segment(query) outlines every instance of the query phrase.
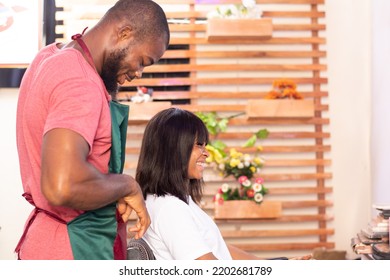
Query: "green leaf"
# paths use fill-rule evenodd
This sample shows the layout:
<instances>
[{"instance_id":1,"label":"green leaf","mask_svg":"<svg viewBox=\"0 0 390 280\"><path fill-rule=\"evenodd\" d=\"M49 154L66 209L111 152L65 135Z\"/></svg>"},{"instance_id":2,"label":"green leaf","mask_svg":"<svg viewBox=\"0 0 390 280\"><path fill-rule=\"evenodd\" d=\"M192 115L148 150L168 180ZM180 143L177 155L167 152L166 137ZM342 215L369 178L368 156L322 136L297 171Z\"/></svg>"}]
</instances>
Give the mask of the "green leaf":
<instances>
[{"instance_id":1,"label":"green leaf","mask_svg":"<svg viewBox=\"0 0 390 280\"><path fill-rule=\"evenodd\" d=\"M208 124L206 124L207 129L211 135L215 135L217 134L217 130L216 127Z\"/></svg>"},{"instance_id":2,"label":"green leaf","mask_svg":"<svg viewBox=\"0 0 390 280\"><path fill-rule=\"evenodd\" d=\"M226 118L221 119L218 123L219 131L222 132L226 131L228 123L228 119Z\"/></svg>"},{"instance_id":3,"label":"green leaf","mask_svg":"<svg viewBox=\"0 0 390 280\"><path fill-rule=\"evenodd\" d=\"M246 142L243 146L244 147L253 147L256 142L257 138L257 136L256 135L252 135Z\"/></svg>"},{"instance_id":4,"label":"green leaf","mask_svg":"<svg viewBox=\"0 0 390 280\"><path fill-rule=\"evenodd\" d=\"M268 137L269 133L267 129L263 129L259 130L258 133L257 131L255 135L256 135L258 139L264 139Z\"/></svg>"},{"instance_id":5,"label":"green leaf","mask_svg":"<svg viewBox=\"0 0 390 280\"><path fill-rule=\"evenodd\" d=\"M225 143L220 140L216 140L212 142L212 146L218 150L223 151L225 149L226 145Z\"/></svg>"}]
</instances>

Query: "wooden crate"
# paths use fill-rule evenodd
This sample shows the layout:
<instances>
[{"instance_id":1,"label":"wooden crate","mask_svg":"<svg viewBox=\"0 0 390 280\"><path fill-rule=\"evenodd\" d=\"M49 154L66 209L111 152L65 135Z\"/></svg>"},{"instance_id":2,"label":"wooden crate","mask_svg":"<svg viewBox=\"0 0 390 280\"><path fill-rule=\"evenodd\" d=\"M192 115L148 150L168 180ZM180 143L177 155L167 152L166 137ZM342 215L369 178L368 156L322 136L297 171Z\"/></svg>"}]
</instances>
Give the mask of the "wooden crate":
<instances>
[{"instance_id":1,"label":"wooden crate","mask_svg":"<svg viewBox=\"0 0 390 280\"><path fill-rule=\"evenodd\" d=\"M245 40L256 39L260 39L262 40L271 38L273 29L272 26L272 20L268 18L254 19L227 19L213 18L208 20L207 26L207 30L206 34L208 41L213 41L229 39L240 39Z\"/></svg>"}]
</instances>

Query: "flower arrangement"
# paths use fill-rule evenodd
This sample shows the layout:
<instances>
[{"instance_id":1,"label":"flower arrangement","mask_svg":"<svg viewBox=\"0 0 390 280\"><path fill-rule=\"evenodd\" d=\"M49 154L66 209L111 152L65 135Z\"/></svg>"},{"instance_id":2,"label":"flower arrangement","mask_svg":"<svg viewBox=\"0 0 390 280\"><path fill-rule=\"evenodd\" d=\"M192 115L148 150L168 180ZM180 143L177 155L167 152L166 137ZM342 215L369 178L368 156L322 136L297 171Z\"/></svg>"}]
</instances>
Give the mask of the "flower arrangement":
<instances>
[{"instance_id":1,"label":"flower arrangement","mask_svg":"<svg viewBox=\"0 0 390 280\"><path fill-rule=\"evenodd\" d=\"M257 157L252 157L248 154L244 154L235 150L237 149L230 149L229 155L224 158L218 166L218 169L223 177L233 176L237 180L244 176L248 179L251 179L256 173L260 173L260 170L263 165L264 161L261 157L255 156ZM262 149L259 146L258 150Z\"/></svg>"},{"instance_id":2,"label":"flower arrangement","mask_svg":"<svg viewBox=\"0 0 390 280\"><path fill-rule=\"evenodd\" d=\"M262 14L262 12L258 6L256 4L256 0L242 0L242 4L230 5L225 5L219 6L214 10L208 13L207 17L210 18L223 18L227 19L250 18L260 18Z\"/></svg>"},{"instance_id":3,"label":"flower arrangement","mask_svg":"<svg viewBox=\"0 0 390 280\"><path fill-rule=\"evenodd\" d=\"M263 201L263 197L269 190L263 186L264 181L262 177L258 177L253 180L252 179L256 173L260 173L260 170L265 160L260 157L252 157L248 154L244 154L236 151L235 149L231 149L229 155L223 159L221 163L218 165L218 169L223 177L233 176L238 182L240 186L232 188L226 183L222 184L214 198L215 202L222 203L226 200L252 200L259 204Z\"/></svg>"},{"instance_id":4,"label":"flower arrangement","mask_svg":"<svg viewBox=\"0 0 390 280\"><path fill-rule=\"evenodd\" d=\"M206 147L210 155L207 160L208 163L216 163L218 166L226 156L225 150L227 146L224 142L218 139L219 133L226 131L228 126L229 120L233 118L238 117L244 113L241 113L227 117L221 117L215 112L209 112L205 113L201 112L196 112L196 115L203 121L206 126L209 133L214 138ZM258 139L263 139L267 138L269 133L267 129L261 129L251 135L251 137L241 146L245 148L249 147L253 147ZM263 148L259 145L258 149L259 151Z\"/></svg>"},{"instance_id":5,"label":"flower arrangement","mask_svg":"<svg viewBox=\"0 0 390 280\"><path fill-rule=\"evenodd\" d=\"M202 113L204 112L196 112L197 116L205 123L210 135L214 136L214 140L209 143L205 146L209 153L209 156L206 160L207 163L213 166L220 176L225 177L233 176L238 182L239 186L231 189L227 183L223 184L214 198L219 204L226 200L252 200L258 203L263 202L263 197L268 191L263 184L263 179L259 177L254 180L254 182L251 181L255 174L259 174L265 160L257 155L253 156L239 152L235 149L230 149L228 155L225 151L227 147L225 143L218 139L218 134L227 130L229 120L242 114L233 115L233 116L223 118L219 116L214 112ZM260 129L251 136L241 147L253 147L256 143L258 139L264 139L268 137L268 129ZM262 151L262 147L260 144L257 148L258 152Z\"/></svg>"},{"instance_id":6,"label":"flower arrangement","mask_svg":"<svg viewBox=\"0 0 390 280\"><path fill-rule=\"evenodd\" d=\"M296 88L297 88L296 84L294 81L287 79L278 79L273 82L273 89L264 97L267 99L282 99L286 98L295 99L303 99L303 95L299 93Z\"/></svg>"},{"instance_id":7,"label":"flower arrangement","mask_svg":"<svg viewBox=\"0 0 390 280\"><path fill-rule=\"evenodd\" d=\"M264 195L268 193L268 189L264 187L263 183L264 181L262 178L258 177L253 182L245 176L241 176L238 180L240 187L231 188L229 184L227 183L222 184L214 198L214 201L219 204L223 204L223 201L234 200L251 200L259 204L263 203Z\"/></svg>"}]
</instances>

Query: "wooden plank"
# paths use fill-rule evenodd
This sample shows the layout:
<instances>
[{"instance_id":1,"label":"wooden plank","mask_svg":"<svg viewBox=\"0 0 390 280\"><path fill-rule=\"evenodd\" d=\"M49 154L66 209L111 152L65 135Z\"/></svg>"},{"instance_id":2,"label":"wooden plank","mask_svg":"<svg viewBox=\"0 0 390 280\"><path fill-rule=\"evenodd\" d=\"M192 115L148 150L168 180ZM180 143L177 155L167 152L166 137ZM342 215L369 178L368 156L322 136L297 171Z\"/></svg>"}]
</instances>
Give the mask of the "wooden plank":
<instances>
[{"instance_id":1,"label":"wooden plank","mask_svg":"<svg viewBox=\"0 0 390 280\"><path fill-rule=\"evenodd\" d=\"M309 159L301 160L286 160L288 159L273 160L267 159L264 164L264 167L292 167L311 166L315 166L319 165L324 166L328 166L331 164L331 160L320 159L308 160Z\"/></svg>"},{"instance_id":2,"label":"wooden plank","mask_svg":"<svg viewBox=\"0 0 390 280\"><path fill-rule=\"evenodd\" d=\"M237 92L233 91L229 92L223 92L217 91L213 92L197 91L182 91L184 90L176 91L161 91L155 90L153 93L153 100L168 99L197 99L199 98L206 99L210 98L215 99L243 99L264 98L269 92L252 91L254 92L241 91ZM300 93L306 98L313 97L327 97L329 93L325 91L313 92L305 92L301 91ZM137 93L134 91L125 91L121 90L117 96L119 100L123 99L126 100Z\"/></svg>"},{"instance_id":3,"label":"wooden plank","mask_svg":"<svg viewBox=\"0 0 390 280\"><path fill-rule=\"evenodd\" d=\"M205 32L206 28L205 24L169 24L169 29L171 33L174 32L188 32L192 31L197 32Z\"/></svg>"},{"instance_id":4,"label":"wooden plank","mask_svg":"<svg viewBox=\"0 0 390 280\"><path fill-rule=\"evenodd\" d=\"M314 201L283 201L282 204L283 209L299 208L303 208L322 207L329 207L333 206L333 202L331 201L321 200L318 200Z\"/></svg>"},{"instance_id":5,"label":"wooden plank","mask_svg":"<svg viewBox=\"0 0 390 280\"><path fill-rule=\"evenodd\" d=\"M324 4L325 0L256 0L257 4L301 4L299 5L304 4ZM230 0L226 0L227 1L225 2L229 1ZM234 0L232 1L236 1L238 0ZM224 0L222 0L222 1L226 1Z\"/></svg>"},{"instance_id":6,"label":"wooden plank","mask_svg":"<svg viewBox=\"0 0 390 280\"><path fill-rule=\"evenodd\" d=\"M278 218L274 219L267 220L267 223L282 223L303 222L307 222L332 221L333 217L329 215L323 214L318 214L316 215L284 215ZM241 224L257 224L262 221L261 220L249 219L235 220L231 220L228 219L224 220L216 220L215 222L218 224L236 224L234 225Z\"/></svg>"},{"instance_id":7,"label":"wooden plank","mask_svg":"<svg viewBox=\"0 0 390 280\"><path fill-rule=\"evenodd\" d=\"M242 3L241 0L156 0L157 3L162 4L187 4L208 5L212 5L233 4L238 4ZM257 4L324 4L324 0L256 0Z\"/></svg>"},{"instance_id":8,"label":"wooden plank","mask_svg":"<svg viewBox=\"0 0 390 280\"><path fill-rule=\"evenodd\" d=\"M297 196L295 195L318 194L327 194L332 193L333 189L332 187L319 188L317 187L301 187L297 186L291 187L277 187L273 186L268 188L269 191L268 194L273 196L284 195ZM206 188L204 192L204 196L212 198L215 196L215 190L213 189ZM130 168L134 168L136 167L136 163L126 163L129 169ZM212 207L208 207L204 207L210 210L211 209L215 209Z\"/></svg>"},{"instance_id":9,"label":"wooden plank","mask_svg":"<svg viewBox=\"0 0 390 280\"><path fill-rule=\"evenodd\" d=\"M165 13L168 20L172 18L175 19L184 19L201 18L206 18L207 16L208 11L182 11L178 12L172 11L166 11ZM157 0L156 2L158 2Z\"/></svg>"},{"instance_id":10,"label":"wooden plank","mask_svg":"<svg viewBox=\"0 0 390 280\"><path fill-rule=\"evenodd\" d=\"M302 139L323 138L325 139L330 137L330 133L322 132L323 133L309 132L269 132L267 139ZM226 132L218 134L218 139L223 140L228 140L226 139L235 140L246 140L254 134L251 132L239 132L241 133L233 132ZM271 160L272 164L268 159L267 165L276 165L280 164L281 165L285 162L292 165L294 160L281 159L283 160ZM131 139L138 139L138 140L142 139L143 133L137 133L131 130ZM315 160L309 160L314 164L326 164L330 163L322 159L321 161ZM211 135L210 140L215 138ZM299 162L304 160L298 160ZM309 162L306 163L309 164Z\"/></svg>"},{"instance_id":11,"label":"wooden plank","mask_svg":"<svg viewBox=\"0 0 390 280\"><path fill-rule=\"evenodd\" d=\"M274 71L296 71L300 72L309 71L327 71L327 66L323 64L310 64L306 65L300 64L285 64L281 65L269 64L156 64L151 66L144 69L143 73L157 73L188 72L211 71L217 71L221 72L234 71L265 71L269 72Z\"/></svg>"},{"instance_id":12,"label":"wooden plank","mask_svg":"<svg viewBox=\"0 0 390 280\"><path fill-rule=\"evenodd\" d=\"M272 160L266 159L268 160L264 163L264 167L306 167L310 166L314 167L319 165L324 166L328 166L331 164L331 160L317 159L319 160ZM127 168L133 168L129 166L135 166L129 164Z\"/></svg>"},{"instance_id":13,"label":"wooden plank","mask_svg":"<svg viewBox=\"0 0 390 280\"><path fill-rule=\"evenodd\" d=\"M262 45L293 45L312 44L316 44L323 45L327 42L325 38L317 37L275 37L275 35L272 39L266 40L261 41ZM170 43L172 45L205 45L212 44L212 42L208 42L206 37L191 37L185 38L172 36ZM241 44L240 40L234 39L224 40L223 44ZM248 45L259 44L259 40L248 40L244 42ZM222 42L219 43L222 44Z\"/></svg>"},{"instance_id":14,"label":"wooden plank","mask_svg":"<svg viewBox=\"0 0 390 280\"><path fill-rule=\"evenodd\" d=\"M167 50L162 57L163 59L174 58L225 58L223 59L230 58L309 58L318 57L322 58L326 56L326 51L223 51L225 52L217 51L207 51L185 50Z\"/></svg>"},{"instance_id":15,"label":"wooden plank","mask_svg":"<svg viewBox=\"0 0 390 280\"><path fill-rule=\"evenodd\" d=\"M259 177L263 178L265 182L280 182L287 181L291 182L296 181L309 181L321 179L331 179L332 177L332 173L292 173L288 174L286 173L270 174L266 173L262 173ZM204 180L211 183L212 182L231 183L231 182L235 183L237 181L233 178L222 178L219 176L213 176L206 174L208 175L204 175ZM259 175L255 175L256 178Z\"/></svg>"},{"instance_id":16,"label":"wooden plank","mask_svg":"<svg viewBox=\"0 0 390 280\"><path fill-rule=\"evenodd\" d=\"M287 195L285 194L291 195L312 194L327 194L332 193L333 189L334 188L328 187L324 188L312 187L295 187L291 188L279 187L274 187L269 189L269 194L276 195Z\"/></svg>"},{"instance_id":17,"label":"wooden plank","mask_svg":"<svg viewBox=\"0 0 390 280\"><path fill-rule=\"evenodd\" d=\"M323 24L274 24L273 27L274 31L324 31L326 28L327 27Z\"/></svg>"},{"instance_id":18,"label":"wooden plank","mask_svg":"<svg viewBox=\"0 0 390 280\"><path fill-rule=\"evenodd\" d=\"M249 32L251 30L244 26L232 25L228 27L233 33L229 34L226 29L221 29L220 26L227 25L234 20L226 20L226 22L217 23L211 19L212 25L208 30L207 24L169 24L170 32L188 32L192 31L197 32L206 32L205 38L209 42L221 42L221 40L257 40L258 43L264 40L270 39L272 35L272 31L324 31L327 27L323 24L265 24L259 24L256 28L260 32ZM242 36L235 35L241 30L244 35ZM245 32L246 29L248 32Z\"/></svg>"},{"instance_id":19,"label":"wooden plank","mask_svg":"<svg viewBox=\"0 0 390 280\"><path fill-rule=\"evenodd\" d=\"M132 80L131 82L126 81L122 86L171 86L206 85L235 85L240 84L245 85L268 84L272 84L278 77L274 77L260 78L258 77L248 78L187 78L175 77L177 78L144 78ZM328 80L325 78L296 78L295 81L298 84L326 84Z\"/></svg>"},{"instance_id":20,"label":"wooden plank","mask_svg":"<svg viewBox=\"0 0 390 280\"><path fill-rule=\"evenodd\" d=\"M232 112L242 112L242 113L246 112L246 109L247 105L232 105L228 104L222 105L197 105L199 106L193 105L183 105L177 104L179 105L175 105L176 107L188 110L195 112L201 111L205 112L206 111L211 111ZM327 111L328 109L328 105L316 105L319 106L315 108L315 111ZM276 121L280 119L286 120L293 119L290 117L281 117L277 118L275 117L272 121ZM249 122L255 121L263 118L247 118ZM310 118L302 118L303 121L310 120ZM265 118L268 119L270 118Z\"/></svg>"},{"instance_id":21,"label":"wooden plank","mask_svg":"<svg viewBox=\"0 0 390 280\"><path fill-rule=\"evenodd\" d=\"M262 149L262 154L271 153L296 153L303 152L301 153L316 152L322 151L325 152L329 152L331 149L329 145L323 146L324 145L312 146L272 146L262 145L263 151ZM229 148L233 148L237 150L238 151L244 151L248 153L252 153L256 152L256 148L243 148L240 146L229 146ZM138 154L139 152L139 148L135 147L127 147L126 149L126 153L133 154Z\"/></svg>"},{"instance_id":22,"label":"wooden plank","mask_svg":"<svg viewBox=\"0 0 390 280\"><path fill-rule=\"evenodd\" d=\"M249 121L251 125L263 125L261 126L268 125L328 125L329 123L329 119L318 118L314 118L309 120L301 119L294 119L289 118L285 119L271 120L264 119L261 119L253 121ZM147 121L129 121L129 125L142 125L147 123ZM241 122L247 126L248 122L238 121L240 122L234 122L237 124ZM185 109L185 107L176 105L174 106L176 107Z\"/></svg>"},{"instance_id":23,"label":"wooden plank","mask_svg":"<svg viewBox=\"0 0 390 280\"><path fill-rule=\"evenodd\" d=\"M2 64L0 63L1 68L9 68L13 69L15 68L19 69L23 69L27 68L29 64Z\"/></svg>"},{"instance_id":24,"label":"wooden plank","mask_svg":"<svg viewBox=\"0 0 390 280\"><path fill-rule=\"evenodd\" d=\"M301 132L297 131L291 132L272 132L272 131L268 133L267 139L300 139L323 138L328 138L330 137L330 133L322 132L323 133L311 132ZM254 134L251 132L239 132L241 133L233 132L224 132L219 134L218 135L218 139L224 140L229 139L240 139L245 140ZM234 126L229 124L229 127L234 127ZM213 136L211 136L211 139L213 139Z\"/></svg>"},{"instance_id":25,"label":"wooden plank","mask_svg":"<svg viewBox=\"0 0 390 280\"><path fill-rule=\"evenodd\" d=\"M267 237L282 237L303 236L328 235L332 235L335 233L334 229L299 229L277 230L271 230L267 229L257 230L243 230L241 227L240 230L221 230L221 233L224 238L244 238Z\"/></svg>"},{"instance_id":26,"label":"wooden plank","mask_svg":"<svg viewBox=\"0 0 390 280\"><path fill-rule=\"evenodd\" d=\"M263 144L262 147L262 154L267 153L297 153L302 152L300 153L315 152L320 152L318 151L328 152L332 149L330 145L301 145L287 146L289 145L281 146L275 146ZM244 148L241 146L230 145L229 148L233 148L240 152L249 153L254 153L258 150L257 149L256 147Z\"/></svg>"},{"instance_id":27,"label":"wooden plank","mask_svg":"<svg viewBox=\"0 0 390 280\"><path fill-rule=\"evenodd\" d=\"M297 131L295 132L270 132L268 135L267 139L295 139L314 138L328 138L330 137L330 133L324 132L303 132Z\"/></svg>"},{"instance_id":28,"label":"wooden plank","mask_svg":"<svg viewBox=\"0 0 390 280\"><path fill-rule=\"evenodd\" d=\"M332 242L317 242L313 243L287 243L269 244L271 243L264 244L256 243L244 244L238 243L240 244L229 243L243 250L251 252L254 251L281 251L286 250L290 251L297 250L312 250L316 248L322 248L331 249L335 248L335 244Z\"/></svg>"},{"instance_id":29,"label":"wooden plank","mask_svg":"<svg viewBox=\"0 0 390 280\"><path fill-rule=\"evenodd\" d=\"M241 118L237 118L230 121L230 125L258 125L256 124L265 125L269 124L276 125L282 124L287 125L299 124L316 125L325 125L329 124L329 119L321 118L314 118L310 120L289 119L284 120L280 119L276 120L268 120L264 119L252 120L248 120L246 121Z\"/></svg>"},{"instance_id":30,"label":"wooden plank","mask_svg":"<svg viewBox=\"0 0 390 280\"><path fill-rule=\"evenodd\" d=\"M276 17L285 18L324 18L325 16L325 12L317 11L263 11L262 17L268 17L272 18Z\"/></svg>"}]
</instances>

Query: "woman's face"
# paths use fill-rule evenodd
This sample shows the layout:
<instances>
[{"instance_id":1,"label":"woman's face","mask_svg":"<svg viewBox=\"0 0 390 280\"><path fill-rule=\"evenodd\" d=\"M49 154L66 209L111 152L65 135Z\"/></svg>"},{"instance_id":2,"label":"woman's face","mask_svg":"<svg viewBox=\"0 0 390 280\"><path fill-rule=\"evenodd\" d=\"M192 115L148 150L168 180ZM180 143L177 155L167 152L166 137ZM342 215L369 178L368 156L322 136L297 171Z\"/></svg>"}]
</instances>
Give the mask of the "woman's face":
<instances>
[{"instance_id":1,"label":"woman's face","mask_svg":"<svg viewBox=\"0 0 390 280\"><path fill-rule=\"evenodd\" d=\"M189 179L201 179L203 176L203 171L205 167L206 163L205 161L209 154L205 147L205 144L195 143L193 147L188 167L188 175Z\"/></svg>"}]
</instances>

